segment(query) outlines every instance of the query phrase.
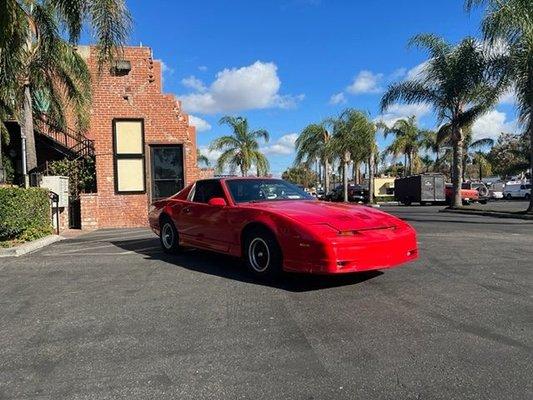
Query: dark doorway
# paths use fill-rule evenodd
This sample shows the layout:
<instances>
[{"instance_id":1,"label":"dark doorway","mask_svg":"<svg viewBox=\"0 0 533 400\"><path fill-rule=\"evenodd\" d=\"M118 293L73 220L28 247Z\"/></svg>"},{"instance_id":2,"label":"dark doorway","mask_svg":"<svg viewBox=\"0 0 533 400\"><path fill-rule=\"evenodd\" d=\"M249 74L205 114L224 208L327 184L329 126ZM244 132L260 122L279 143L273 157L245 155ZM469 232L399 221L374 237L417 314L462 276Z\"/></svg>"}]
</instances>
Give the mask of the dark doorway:
<instances>
[{"instance_id":1,"label":"dark doorway","mask_svg":"<svg viewBox=\"0 0 533 400\"><path fill-rule=\"evenodd\" d=\"M168 197L183 189L184 185L183 158L183 145L157 145L151 147L152 190L151 191L152 201Z\"/></svg>"}]
</instances>

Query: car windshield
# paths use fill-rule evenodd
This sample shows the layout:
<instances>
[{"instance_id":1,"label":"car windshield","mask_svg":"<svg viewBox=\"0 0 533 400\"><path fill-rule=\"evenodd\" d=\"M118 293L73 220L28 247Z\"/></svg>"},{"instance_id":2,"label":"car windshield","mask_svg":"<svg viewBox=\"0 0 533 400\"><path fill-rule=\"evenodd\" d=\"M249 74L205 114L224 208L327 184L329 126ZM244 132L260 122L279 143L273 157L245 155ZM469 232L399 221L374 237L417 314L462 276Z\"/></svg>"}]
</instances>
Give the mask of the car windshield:
<instances>
[{"instance_id":1,"label":"car windshield","mask_svg":"<svg viewBox=\"0 0 533 400\"><path fill-rule=\"evenodd\" d=\"M236 179L226 181L227 186L233 198L236 203L268 201L291 200L309 200L315 198L298 187L285 181L278 179Z\"/></svg>"}]
</instances>

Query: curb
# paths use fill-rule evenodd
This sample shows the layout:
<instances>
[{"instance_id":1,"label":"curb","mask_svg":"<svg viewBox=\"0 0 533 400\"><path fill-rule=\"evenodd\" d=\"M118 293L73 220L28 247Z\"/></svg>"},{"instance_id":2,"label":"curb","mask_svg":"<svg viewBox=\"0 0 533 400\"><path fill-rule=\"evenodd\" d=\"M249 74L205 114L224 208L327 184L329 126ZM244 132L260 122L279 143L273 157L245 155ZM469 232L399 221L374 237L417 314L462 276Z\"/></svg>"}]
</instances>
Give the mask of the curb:
<instances>
[{"instance_id":1,"label":"curb","mask_svg":"<svg viewBox=\"0 0 533 400\"><path fill-rule=\"evenodd\" d=\"M25 243L15 247L10 248L0 249L0 258L5 257L16 257L33 252L51 244L65 239L61 236L55 235L50 235L27 243Z\"/></svg>"},{"instance_id":2,"label":"curb","mask_svg":"<svg viewBox=\"0 0 533 400\"><path fill-rule=\"evenodd\" d=\"M450 213L465 214L469 215L488 216L497 218L518 219L533 221L533 215L516 213L510 212L505 212L485 210L478 210L470 209L472 210L460 209L454 209L444 208L438 212Z\"/></svg>"},{"instance_id":3,"label":"curb","mask_svg":"<svg viewBox=\"0 0 533 400\"><path fill-rule=\"evenodd\" d=\"M397 201L386 201L382 202L378 201L377 204L385 206L397 206L401 204Z\"/></svg>"}]
</instances>

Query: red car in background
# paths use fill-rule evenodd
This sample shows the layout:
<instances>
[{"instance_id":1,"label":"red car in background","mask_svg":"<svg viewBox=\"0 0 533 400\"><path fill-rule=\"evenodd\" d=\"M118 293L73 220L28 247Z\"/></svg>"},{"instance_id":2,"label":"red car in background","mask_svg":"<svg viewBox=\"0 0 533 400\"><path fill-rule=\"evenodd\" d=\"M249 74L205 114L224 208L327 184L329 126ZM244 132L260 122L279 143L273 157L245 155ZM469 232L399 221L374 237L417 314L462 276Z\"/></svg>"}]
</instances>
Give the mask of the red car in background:
<instances>
[{"instance_id":1,"label":"red car in background","mask_svg":"<svg viewBox=\"0 0 533 400\"><path fill-rule=\"evenodd\" d=\"M460 191L463 204L468 204L474 202L480 201L480 195L478 189L465 189L461 188ZM446 202L450 204L452 203L453 191L453 186L450 184L446 184L445 191Z\"/></svg>"},{"instance_id":2,"label":"red car in background","mask_svg":"<svg viewBox=\"0 0 533 400\"><path fill-rule=\"evenodd\" d=\"M163 251L171 253L188 246L214 251L243 258L252 273L258 277L272 277L284 271L324 274L337 274L391 268L416 259L418 255L416 233L412 227L400 219L370 207L339 203L328 203L317 200L294 185L279 179L253 178L222 178L197 181L170 198L153 203L149 216L150 227L159 236Z\"/></svg>"}]
</instances>

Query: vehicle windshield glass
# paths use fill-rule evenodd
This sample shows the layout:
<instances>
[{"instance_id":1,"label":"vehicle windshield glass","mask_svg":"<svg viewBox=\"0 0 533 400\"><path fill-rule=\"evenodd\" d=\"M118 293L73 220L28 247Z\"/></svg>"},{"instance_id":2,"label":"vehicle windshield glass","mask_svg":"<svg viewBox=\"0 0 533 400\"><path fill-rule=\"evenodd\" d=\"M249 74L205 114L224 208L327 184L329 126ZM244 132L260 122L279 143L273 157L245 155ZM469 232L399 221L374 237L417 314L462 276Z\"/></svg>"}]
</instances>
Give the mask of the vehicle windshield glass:
<instances>
[{"instance_id":1,"label":"vehicle windshield glass","mask_svg":"<svg viewBox=\"0 0 533 400\"><path fill-rule=\"evenodd\" d=\"M226 181L227 186L233 198L236 203L249 202L271 201L288 200L309 200L314 198L303 190L292 184L279 179L237 179Z\"/></svg>"}]
</instances>

